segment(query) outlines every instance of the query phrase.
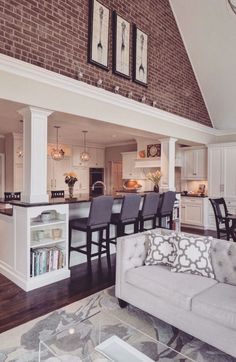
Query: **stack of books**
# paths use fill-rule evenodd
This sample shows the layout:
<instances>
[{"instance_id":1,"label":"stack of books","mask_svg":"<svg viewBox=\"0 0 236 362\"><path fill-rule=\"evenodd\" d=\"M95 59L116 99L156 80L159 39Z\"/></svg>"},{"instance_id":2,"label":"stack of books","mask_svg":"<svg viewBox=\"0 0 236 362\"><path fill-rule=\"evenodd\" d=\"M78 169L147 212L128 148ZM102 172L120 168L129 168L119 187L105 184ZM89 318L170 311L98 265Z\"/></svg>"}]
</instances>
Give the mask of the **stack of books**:
<instances>
[{"instance_id":1,"label":"stack of books","mask_svg":"<svg viewBox=\"0 0 236 362\"><path fill-rule=\"evenodd\" d=\"M49 248L45 248L31 249L31 263L30 276L32 277L56 270L63 268L65 265L66 260L65 259L65 251L59 247L51 247Z\"/></svg>"}]
</instances>

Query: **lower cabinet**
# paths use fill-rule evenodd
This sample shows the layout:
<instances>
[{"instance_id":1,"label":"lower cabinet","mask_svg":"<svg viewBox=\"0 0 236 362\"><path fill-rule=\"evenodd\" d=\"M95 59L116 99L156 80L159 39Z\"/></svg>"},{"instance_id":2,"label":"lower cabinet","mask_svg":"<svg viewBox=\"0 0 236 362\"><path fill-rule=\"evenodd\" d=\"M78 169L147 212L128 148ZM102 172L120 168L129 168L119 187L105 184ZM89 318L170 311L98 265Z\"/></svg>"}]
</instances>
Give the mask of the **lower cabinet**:
<instances>
[{"instance_id":1,"label":"lower cabinet","mask_svg":"<svg viewBox=\"0 0 236 362\"><path fill-rule=\"evenodd\" d=\"M182 196L181 199L181 225L184 226L189 226L198 228L202 228L206 229L208 225L208 198L186 197Z\"/></svg>"}]
</instances>

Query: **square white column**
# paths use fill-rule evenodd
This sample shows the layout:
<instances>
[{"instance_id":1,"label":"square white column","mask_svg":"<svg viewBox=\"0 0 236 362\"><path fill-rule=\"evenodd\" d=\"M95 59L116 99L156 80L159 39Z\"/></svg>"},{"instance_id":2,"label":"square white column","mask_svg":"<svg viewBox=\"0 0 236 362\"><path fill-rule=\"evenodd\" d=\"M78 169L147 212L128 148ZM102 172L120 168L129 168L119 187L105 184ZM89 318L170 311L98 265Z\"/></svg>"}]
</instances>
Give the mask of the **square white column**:
<instances>
[{"instance_id":1,"label":"square white column","mask_svg":"<svg viewBox=\"0 0 236 362\"><path fill-rule=\"evenodd\" d=\"M163 192L168 191L175 191L175 144L177 140L178 139L172 138L165 138L160 140L161 142L161 171L162 175L161 180L161 189Z\"/></svg>"},{"instance_id":2,"label":"square white column","mask_svg":"<svg viewBox=\"0 0 236 362\"><path fill-rule=\"evenodd\" d=\"M48 117L52 112L51 111L33 107L27 107L18 111L23 117L23 121L24 125L23 130L23 153L24 157L23 162L23 190L22 201L32 203L48 202L47 185L47 139Z\"/></svg>"}]
</instances>

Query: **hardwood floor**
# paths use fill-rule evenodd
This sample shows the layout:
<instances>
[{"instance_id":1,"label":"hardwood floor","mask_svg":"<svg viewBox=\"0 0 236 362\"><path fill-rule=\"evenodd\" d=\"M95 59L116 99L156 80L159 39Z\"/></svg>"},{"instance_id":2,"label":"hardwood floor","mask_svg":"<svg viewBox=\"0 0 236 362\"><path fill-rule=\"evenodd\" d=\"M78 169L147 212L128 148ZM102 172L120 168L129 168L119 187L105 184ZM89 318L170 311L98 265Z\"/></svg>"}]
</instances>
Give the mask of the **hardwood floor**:
<instances>
[{"instance_id":1,"label":"hardwood floor","mask_svg":"<svg viewBox=\"0 0 236 362\"><path fill-rule=\"evenodd\" d=\"M102 258L100 263L96 260L92 262L92 274L88 272L86 263L71 268L71 278L38 289L27 293L6 278L0 274L0 333L33 319L69 304L84 298L108 287L114 285L115 275L115 257L114 254L111 258L111 270L107 266L106 257Z\"/></svg>"},{"instance_id":2,"label":"hardwood floor","mask_svg":"<svg viewBox=\"0 0 236 362\"><path fill-rule=\"evenodd\" d=\"M84 298L108 287L114 285L115 281L115 254L111 258L111 270L107 266L106 257L102 258L100 263L96 260L92 262L92 274L88 272L86 263L71 268L71 278L38 289L27 293L18 287L16 285L0 274L0 333L33 319L69 304ZM182 228L182 231L202 235L207 235L216 236L216 232L187 228Z\"/></svg>"}]
</instances>

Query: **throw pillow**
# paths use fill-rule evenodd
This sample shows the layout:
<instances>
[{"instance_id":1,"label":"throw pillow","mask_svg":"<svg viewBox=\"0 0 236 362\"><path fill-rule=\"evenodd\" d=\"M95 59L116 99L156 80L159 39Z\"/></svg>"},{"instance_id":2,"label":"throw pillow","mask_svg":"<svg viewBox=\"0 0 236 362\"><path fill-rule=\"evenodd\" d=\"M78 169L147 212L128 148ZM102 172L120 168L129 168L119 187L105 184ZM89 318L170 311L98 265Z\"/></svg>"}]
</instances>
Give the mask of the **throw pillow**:
<instances>
[{"instance_id":1,"label":"throw pillow","mask_svg":"<svg viewBox=\"0 0 236 362\"><path fill-rule=\"evenodd\" d=\"M164 235L160 233L152 232L154 231L150 231L146 233L147 252L147 256L145 261L145 265L153 265L162 264L171 265L175 258L173 245L173 241L175 237L174 233L168 235Z\"/></svg>"},{"instance_id":2,"label":"throw pillow","mask_svg":"<svg viewBox=\"0 0 236 362\"><path fill-rule=\"evenodd\" d=\"M179 272L190 273L206 277L214 278L214 274L211 262L210 256L210 252L212 237L204 238L200 237L181 234L177 234L173 244L176 256L172 266L171 271L175 272Z\"/></svg>"}]
</instances>

